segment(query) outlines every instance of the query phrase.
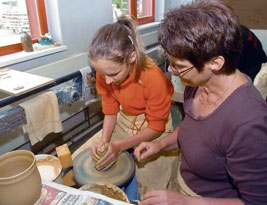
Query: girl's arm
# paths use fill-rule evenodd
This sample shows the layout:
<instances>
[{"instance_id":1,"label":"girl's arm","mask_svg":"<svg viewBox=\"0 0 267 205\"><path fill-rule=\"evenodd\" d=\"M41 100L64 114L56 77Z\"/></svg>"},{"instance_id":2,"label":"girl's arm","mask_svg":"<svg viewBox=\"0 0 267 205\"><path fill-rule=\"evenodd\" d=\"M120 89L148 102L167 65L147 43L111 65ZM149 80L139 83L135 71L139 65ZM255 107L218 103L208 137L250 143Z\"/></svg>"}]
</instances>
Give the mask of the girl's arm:
<instances>
[{"instance_id":1,"label":"girl's arm","mask_svg":"<svg viewBox=\"0 0 267 205\"><path fill-rule=\"evenodd\" d=\"M103 126L102 137L101 141L104 143L106 143L110 141L111 137L117 121L117 115L105 115L104 118Z\"/></svg>"},{"instance_id":2,"label":"girl's arm","mask_svg":"<svg viewBox=\"0 0 267 205\"><path fill-rule=\"evenodd\" d=\"M104 143L106 143L110 141L111 137L117 121L117 115L105 115L104 118L102 134L101 142ZM97 160L97 151L99 147L102 144L96 144L92 146L91 149L90 153L93 160L95 163Z\"/></svg>"}]
</instances>

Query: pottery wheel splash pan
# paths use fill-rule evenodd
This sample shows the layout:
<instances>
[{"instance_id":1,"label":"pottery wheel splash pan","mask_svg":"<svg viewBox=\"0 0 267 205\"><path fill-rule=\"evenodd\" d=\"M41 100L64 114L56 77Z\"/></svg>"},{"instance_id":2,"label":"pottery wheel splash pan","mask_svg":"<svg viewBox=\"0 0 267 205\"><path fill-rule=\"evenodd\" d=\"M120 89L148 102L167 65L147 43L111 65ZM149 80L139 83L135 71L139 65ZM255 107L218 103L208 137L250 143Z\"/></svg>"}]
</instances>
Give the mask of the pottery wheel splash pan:
<instances>
[{"instance_id":1,"label":"pottery wheel splash pan","mask_svg":"<svg viewBox=\"0 0 267 205\"><path fill-rule=\"evenodd\" d=\"M133 159L128 152L122 152L118 158L117 162L113 165L107 170L103 171L97 171L94 166L94 163L90 155L90 149L85 150L76 156L73 164L74 178L78 185L82 186L86 184L97 183L101 182L104 183L109 183L117 186L121 188L127 185L132 179L134 175L135 171L135 164Z\"/></svg>"}]
</instances>

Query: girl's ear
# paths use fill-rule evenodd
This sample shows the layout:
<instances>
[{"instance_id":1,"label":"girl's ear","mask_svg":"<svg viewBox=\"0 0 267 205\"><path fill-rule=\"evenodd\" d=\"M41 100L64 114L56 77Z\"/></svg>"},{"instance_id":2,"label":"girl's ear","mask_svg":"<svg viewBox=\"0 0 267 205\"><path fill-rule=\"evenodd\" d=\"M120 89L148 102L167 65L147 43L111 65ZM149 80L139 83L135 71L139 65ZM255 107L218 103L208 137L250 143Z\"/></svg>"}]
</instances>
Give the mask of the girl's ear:
<instances>
[{"instance_id":1,"label":"girl's ear","mask_svg":"<svg viewBox=\"0 0 267 205\"><path fill-rule=\"evenodd\" d=\"M133 51L130 57L130 63L134 63L136 60L137 56L135 51Z\"/></svg>"},{"instance_id":2,"label":"girl's ear","mask_svg":"<svg viewBox=\"0 0 267 205\"><path fill-rule=\"evenodd\" d=\"M215 71L219 71L223 66L225 62L225 60L223 56L217 56L213 58L208 62L208 63L211 70Z\"/></svg>"}]
</instances>

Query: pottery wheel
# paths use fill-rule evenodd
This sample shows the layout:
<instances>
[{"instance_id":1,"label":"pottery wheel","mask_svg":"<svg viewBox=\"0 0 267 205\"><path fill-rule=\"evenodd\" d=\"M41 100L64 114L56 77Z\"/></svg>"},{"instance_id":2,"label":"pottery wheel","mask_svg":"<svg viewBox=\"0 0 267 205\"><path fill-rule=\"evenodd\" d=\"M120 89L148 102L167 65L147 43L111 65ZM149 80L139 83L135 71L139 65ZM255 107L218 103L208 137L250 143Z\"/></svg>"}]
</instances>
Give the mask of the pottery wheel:
<instances>
[{"instance_id":1,"label":"pottery wheel","mask_svg":"<svg viewBox=\"0 0 267 205\"><path fill-rule=\"evenodd\" d=\"M86 184L99 183L99 182L113 184L119 187L123 187L128 184L133 177L135 172L135 164L133 159L128 152L122 152L119 156L116 163L111 166L108 170L97 171L94 166L94 163L90 155L90 150L88 149L82 152L75 157L73 164L74 178L78 185L82 186Z\"/></svg>"}]
</instances>

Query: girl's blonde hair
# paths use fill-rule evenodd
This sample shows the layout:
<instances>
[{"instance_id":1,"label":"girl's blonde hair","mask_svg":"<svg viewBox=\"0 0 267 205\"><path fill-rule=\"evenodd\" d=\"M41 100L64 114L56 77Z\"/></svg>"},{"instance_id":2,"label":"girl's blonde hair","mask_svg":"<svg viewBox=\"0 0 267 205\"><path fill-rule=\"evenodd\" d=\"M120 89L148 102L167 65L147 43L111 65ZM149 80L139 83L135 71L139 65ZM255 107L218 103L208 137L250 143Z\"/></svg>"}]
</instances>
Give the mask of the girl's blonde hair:
<instances>
[{"instance_id":1,"label":"girl's blonde hair","mask_svg":"<svg viewBox=\"0 0 267 205\"><path fill-rule=\"evenodd\" d=\"M129 63L130 61L131 55L135 50L136 54L136 64L137 72L136 79L138 81L141 69L145 69L150 67L154 64L150 61L147 61L147 57L144 50L144 47L139 38L136 27L136 23L131 19L125 18L127 17L121 16L116 23L104 25L95 33L93 38L89 47L89 55L92 60L96 60L100 58L104 58L104 59L113 61L117 63Z\"/></svg>"}]
</instances>

